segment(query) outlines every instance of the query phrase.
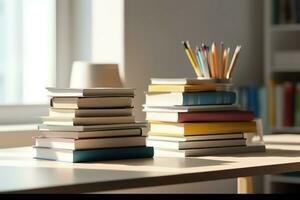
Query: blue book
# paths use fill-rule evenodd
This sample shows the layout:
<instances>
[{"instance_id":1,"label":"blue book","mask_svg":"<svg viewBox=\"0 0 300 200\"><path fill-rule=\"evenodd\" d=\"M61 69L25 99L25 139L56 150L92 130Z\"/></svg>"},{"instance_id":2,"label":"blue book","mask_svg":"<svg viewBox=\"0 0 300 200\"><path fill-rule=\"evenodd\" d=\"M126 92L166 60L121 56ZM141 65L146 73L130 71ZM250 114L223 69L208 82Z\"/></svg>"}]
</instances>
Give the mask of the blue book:
<instances>
[{"instance_id":1,"label":"blue book","mask_svg":"<svg viewBox=\"0 0 300 200\"><path fill-rule=\"evenodd\" d=\"M247 92L248 90L248 110L254 112L255 116L255 117L259 117L259 105L258 92L258 88L254 86L249 86Z\"/></svg>"},{"instance_id":2,"label":"blue book","mask_svg":"<svg viewBox=\"0 0 300 200\"><path fill-rule=\"evenodd\" d=\"M150 93L146 95L146 105L149 106L188 106L211 105L231 105L236 103L236 92L230 91L210 91L208 92L187 92L179 93L181 92L175 93Z\"/></svg>"},{"instance_id":3,"label":"blue book","mask_svg":"<svg viewBox=\"0 0 300 200\"><path fill-rule=\"evenodd\" d=\"M38 159L51 160L66 162L78 163L85 162L99 161L112 160L129 159L142 158L149 158L153 157L154 153L153 147L147 147L140 147L118 148L98 149L84 150L80 150L76 151L61 149L46 148L42 148L34 147L34 158Z\"/></svg>"}]
</instances>

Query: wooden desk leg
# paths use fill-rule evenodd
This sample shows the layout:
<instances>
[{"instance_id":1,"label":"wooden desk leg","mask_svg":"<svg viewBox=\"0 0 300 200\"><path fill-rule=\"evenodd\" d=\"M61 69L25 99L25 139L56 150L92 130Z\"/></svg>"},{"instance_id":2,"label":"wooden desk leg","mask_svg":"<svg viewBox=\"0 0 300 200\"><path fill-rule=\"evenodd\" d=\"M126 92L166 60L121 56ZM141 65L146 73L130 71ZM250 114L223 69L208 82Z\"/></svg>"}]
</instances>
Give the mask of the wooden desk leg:
<instances>
[{"instance_id":1,"label":"wooden desk leg","mask_svg":"<svg viewBox=\"0 0 300 200\"><path fill-rule=\"evenodd\" d=\"M238 194L253 194L253 181L252 177L240 177L237 179L237 183L238 189L237 187L238 191L237 189Z\"/></svg>"}]
</instances>

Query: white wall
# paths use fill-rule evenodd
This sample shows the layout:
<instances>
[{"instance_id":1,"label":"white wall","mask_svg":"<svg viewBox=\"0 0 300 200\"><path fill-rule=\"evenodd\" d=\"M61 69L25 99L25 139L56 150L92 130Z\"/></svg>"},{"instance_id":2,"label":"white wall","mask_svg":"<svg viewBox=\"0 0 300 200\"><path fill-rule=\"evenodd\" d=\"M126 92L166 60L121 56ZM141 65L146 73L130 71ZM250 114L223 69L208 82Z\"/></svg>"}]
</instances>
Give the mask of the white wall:
<instances>
[{"instance_id":1,"label":"white wall","mask_svg":"<svg viewBox=\"0 0 300 200\"><path fill-rule=\"evenodd\" d=\"M190 40L191 44L199 44L204 41L209 44L213 41L223 41L232 48L239 44L243 46L234 81L239 84L258 84L262 82L262 7L263 1L259 0L169 0L125 0L125 72L127 85L137 88L136 106L138 109L136 114L141 119L145 118L141 111L141 105L144 101L144 93L151 77L194 77L193 71L184 53L181 40Z\"/></svg>"}]
</instances>

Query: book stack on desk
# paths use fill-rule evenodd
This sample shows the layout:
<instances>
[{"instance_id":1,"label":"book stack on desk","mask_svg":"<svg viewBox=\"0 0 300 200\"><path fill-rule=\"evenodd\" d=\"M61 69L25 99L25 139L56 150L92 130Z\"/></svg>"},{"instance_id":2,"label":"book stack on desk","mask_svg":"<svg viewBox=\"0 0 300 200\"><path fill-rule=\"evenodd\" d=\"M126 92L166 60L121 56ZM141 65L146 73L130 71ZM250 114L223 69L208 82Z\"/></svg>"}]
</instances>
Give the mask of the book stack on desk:
<instances>
[{"instance_id":1,"label":"book stack on desk","mask_svg":"<svg viewBox=\"0 0 300 200\"><path fill-rule=\"evenodd\" d=\"M146 104L143 109L146 113L146 118L150 123L150 132L148 133L147 146L153 146L155 150L155 154L171 156L179 156L183 157L190 156L200 156L231 153L238 153L260 151L265 151L264 143L260 141L253 143L253 136L259 132L261 133L261 129L259 121L255 120L253 112L241 110L237 102L237 94L229 80L213 79L152 79L146 95Z\"/></svg>"},{"instance_id":2,"label":"book stack on desk","mask_svg":"<svg viewBox=\"0 0 300 200\"><path fill-rule=\"evenodd\" d=\"M121 159L153 157L153 147L146 147L145 137L142 132L142 127L146 126L146 122L136 122L135 118L132 114L132 100L134 96L134 90L125 88L104 88L82 89L66 89L48 88L50 99L49 117L42 117L43 124L39 125L39 130L43 136L35 138L35 158L72 162L82 162Z\"/></svg>"}]
</instances>

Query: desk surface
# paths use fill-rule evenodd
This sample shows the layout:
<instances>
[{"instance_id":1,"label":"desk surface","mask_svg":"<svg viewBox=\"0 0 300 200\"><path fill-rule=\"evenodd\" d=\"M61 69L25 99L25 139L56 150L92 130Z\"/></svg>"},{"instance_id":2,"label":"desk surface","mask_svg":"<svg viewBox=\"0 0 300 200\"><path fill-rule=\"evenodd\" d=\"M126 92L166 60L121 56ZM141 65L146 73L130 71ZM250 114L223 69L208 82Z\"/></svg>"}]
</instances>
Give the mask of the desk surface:
<instances>
[{"instance_id":1,"label":"desk surface","mask_svg":"<svg viewBox=\"0 0 300 200\"><path fill-rule=\"evenodd\" d=\"M185 183L251 176L280 173L294 171L300 171L300 144L294 144L290 145L273 143L267 146L267 152L201 157L189 158L156 157L152 159L140 159L109 161L94 163L86 163L76 164L51 161L37 160L32 159L32 151L31 147L7 149L0 150L0 192L33 192L78 193L124 189L152 186ZM299 140L299 136L296 140Z\"/></svg>"}]
</instances>

